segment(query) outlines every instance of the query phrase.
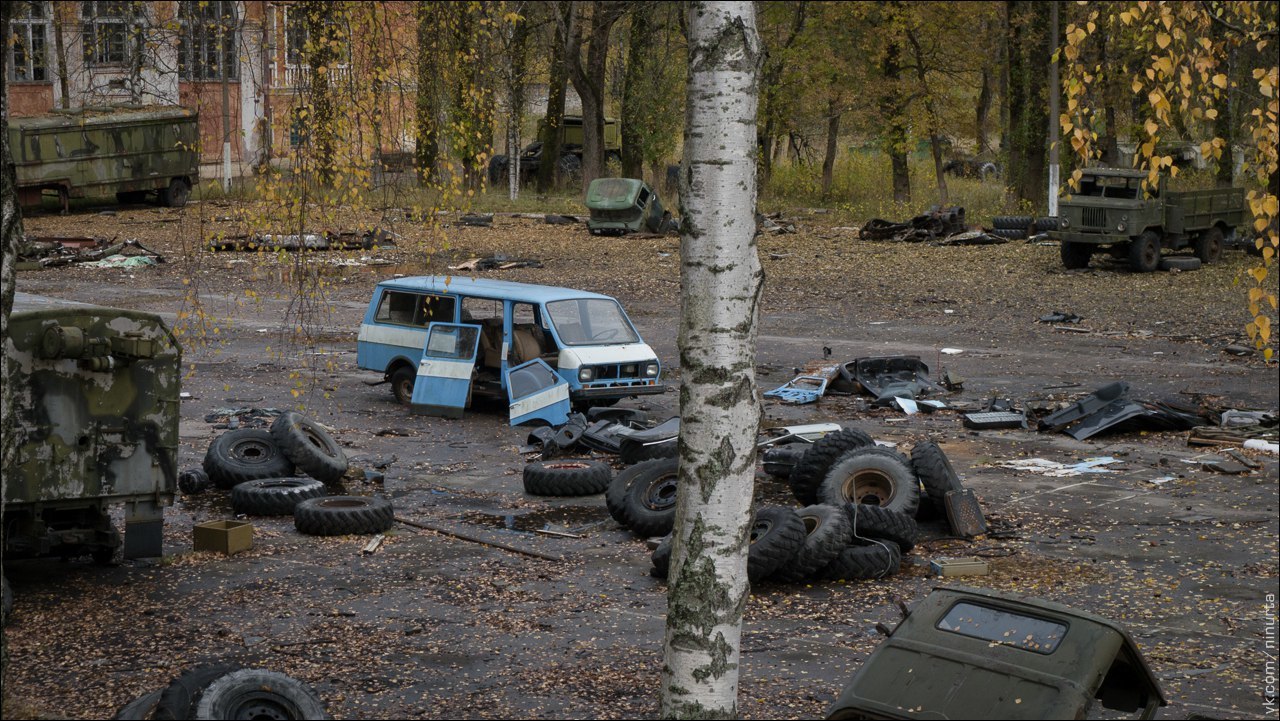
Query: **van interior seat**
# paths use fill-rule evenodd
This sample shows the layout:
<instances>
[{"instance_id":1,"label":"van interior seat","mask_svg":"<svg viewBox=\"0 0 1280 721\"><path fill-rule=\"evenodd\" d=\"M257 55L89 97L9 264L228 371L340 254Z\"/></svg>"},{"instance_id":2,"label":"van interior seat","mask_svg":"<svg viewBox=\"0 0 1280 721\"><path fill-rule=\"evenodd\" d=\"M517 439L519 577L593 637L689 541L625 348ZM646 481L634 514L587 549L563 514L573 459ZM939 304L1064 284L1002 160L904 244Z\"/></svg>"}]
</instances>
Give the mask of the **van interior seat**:
<instances>
[{"instance_id":1,"label":"van interior seat","mask_svg":"<svg viewBox=\"0 0 1280 721\"><path fill-rule=\"evenodd\" d=\"M512 354L512 365L518 365L541 357L543 353L543 347L538 338L539 333L535 331L536 326L532 324L520 324L513 327L512 339L513 343Z\"/></svg>"},{"instance_id":2,"label":"van interior seat","mask_svg":"<svg viewBox=\"0 0 1280 721\"><path fill-rule=\"evenodd\" d=\"M480 321L481 329L479 349L480 362L485 366L499 369L501 365L502 329L502 318L487 318Z\"/></svg>"}]
</instances>

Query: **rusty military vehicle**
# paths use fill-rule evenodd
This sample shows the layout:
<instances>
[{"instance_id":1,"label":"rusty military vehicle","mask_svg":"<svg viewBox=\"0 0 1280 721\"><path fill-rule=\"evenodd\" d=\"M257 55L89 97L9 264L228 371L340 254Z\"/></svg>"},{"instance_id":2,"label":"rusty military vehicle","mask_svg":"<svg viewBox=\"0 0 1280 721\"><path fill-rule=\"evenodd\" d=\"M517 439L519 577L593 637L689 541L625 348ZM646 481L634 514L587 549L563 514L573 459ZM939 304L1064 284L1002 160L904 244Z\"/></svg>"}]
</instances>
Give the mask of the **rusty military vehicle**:
<instances>
[{"instance_id":1,"label":"rusty military vehicle","mask_svg":"<svg viewBox=\"0 0 1280 721\"><path fill-rule=\"evenodd\" d=\"M9 139L15 167L19 202L25 206L38 206L46 193L55 193L65 211L71 198L115 196L120 203L138 203L153 195L163 206L183 207L198 179L200 156L197 112L177 106L151 107L92 107L10 120Z\"/></svg>"},{"instance_id":2,"label":"rusty military vehicle","mask_svg":"<svg viewBox=\"0 0 1280 721\"><path fill-rule=\"evenodd\" d=\"M16 461L5 470L3 532L4 558L89 555L103 563L111 561L123 544L124 558L162 556L163 508L172 503L176 488L181 352L178 341L156 314L109 308L17 293L3 352L10 356L8 376L2 380L14 393ZM111 506L124 505L124 542L110 515Z\"/></svg>"}]
</instances>

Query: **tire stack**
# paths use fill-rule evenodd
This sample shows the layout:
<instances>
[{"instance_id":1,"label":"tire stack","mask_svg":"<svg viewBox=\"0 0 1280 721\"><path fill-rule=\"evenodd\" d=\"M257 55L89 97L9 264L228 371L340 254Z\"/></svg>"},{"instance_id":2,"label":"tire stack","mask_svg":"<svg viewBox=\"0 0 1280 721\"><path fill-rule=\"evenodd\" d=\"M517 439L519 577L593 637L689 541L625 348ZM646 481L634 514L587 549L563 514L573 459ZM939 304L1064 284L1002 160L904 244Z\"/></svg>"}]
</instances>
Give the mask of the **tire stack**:
<instances>
[{"instance_id":1,"label":"tire stack","mask_svg":"<svg viewBox=\"0 0 1280 721\"><path fill-rule=\"evenodd\" d=\"M993 216L991 234L997 236L1015 240L1028 238L1033 235L1047 232L1058 227L1057 217L1045 217L1023 216Z\"/></svg>"},{"instance_id":2,"label":"tire stack","mask_svg":"<svg viewBox=\"0 0 1280 721\"><path fill-rule=\"evenodd\" d=\"M153 719L191 719L199 721L251 718L288 719L332 719L323 702L312 688L282 673L259 669L244 669L234 662L199 666L183 672L165 688L144 695L122 707L112 718L126 720Z\"/></svg>"}]
</instances>

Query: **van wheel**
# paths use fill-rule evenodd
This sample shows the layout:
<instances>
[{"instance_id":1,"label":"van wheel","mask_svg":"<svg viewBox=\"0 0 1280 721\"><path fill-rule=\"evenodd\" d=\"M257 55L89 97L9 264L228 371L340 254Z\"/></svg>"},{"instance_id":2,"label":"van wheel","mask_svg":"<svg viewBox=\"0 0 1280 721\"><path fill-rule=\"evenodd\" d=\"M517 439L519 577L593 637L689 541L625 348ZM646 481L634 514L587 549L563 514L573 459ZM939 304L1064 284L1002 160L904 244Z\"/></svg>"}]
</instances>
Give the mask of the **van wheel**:
<instances>
[{"instance_id":1,"label":"van wheel","mask_svg":"<svg viewBox=\"0 0 1280 721\"><path fill-rule=\"evenodd\" d=\"M1129 257L1130 265L1133 271L1146 273L1155 271L1158 267L1161 257L1161 235L1154 231L1149 230L1144 232L1136 239L1131 242L1129 250Z\"/></svg>"},{"instance_id":2,"label":"van wheel","mask_svg":"<svg viewBox=\"0 0 1280 721\"><path fill-rule=\"evenodd\" d=\"M173 178L167 188L162 192L161 197L162 202L165 206L177 208L184 206L189 198L190 194L190 187L185 180L178 178Z\"/></svg>"},{"instance_id":3,"label":"van wheel","mask_svg":"<svg viewBox=\"0 0 1280 721\"><path fill-rule=\"evenodd\" d=\"M390 379L392 393L398 404L407 408L411 403L416 375L413 369L407 366L401 366L392 373Z\"/></svg>"},{"instance_id":4,"label":"van wheel","mask_svg":"<svg viewBox=\"0 0 1280 721\"><path fill-rule=\"evenodd\" d=\"M1194 244L1195 254L1203 264L1210 264L1219 261L1222 254L1223 234L1220 228L1214 227L1199 234Z\"/></svg>"}]
</instances>

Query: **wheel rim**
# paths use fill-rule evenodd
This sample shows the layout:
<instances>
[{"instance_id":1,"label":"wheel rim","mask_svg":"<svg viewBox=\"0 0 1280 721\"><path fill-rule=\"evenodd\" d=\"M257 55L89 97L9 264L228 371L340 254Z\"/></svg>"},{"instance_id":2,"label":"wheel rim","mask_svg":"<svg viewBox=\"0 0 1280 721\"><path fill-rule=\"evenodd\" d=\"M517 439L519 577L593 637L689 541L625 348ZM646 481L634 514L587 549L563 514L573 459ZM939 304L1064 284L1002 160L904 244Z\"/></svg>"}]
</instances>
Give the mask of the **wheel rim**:
<instances>
[{"instance_id":1,"label":"wheel rim","mask_svg":"<svg viewBox=\"0 0 1280 721\"><path fill-rule=\"evenodd\" d=\"M644 504L648 509L656 511L665 511L674 506L676 501L676 489L677 485L675 476L666 476L656 480L650 484L644 497Z\"/></svg>"},{"instance_id":2,"label":"wheel rim","mask_svg":"<svg viewBox=\"0 0 1280 721\"><path fill-rule=\"evenodd\" d=\"M334 451L327 439L322 436L315 430L307 426L303 426L303 431L310 443L317 449L326 455L331 456L335 455Z\"/></svg>"},{"instance_id":3,"label":"wheel rim","mask_svg":"<svg viewBox=\"0 0 1280 721\"><path fill-rule=\"evenodd\" d=\"M407 378L396 383L395 388L395 394L398 402L402 405L406 406L411 404L414 382L413 378Z\"/></svg>"},{"instance_id":4,"label":"wheel rim","mask_svg":"<svg viewBox=\"0 0 1280 721\"><path fill-rule=\"evenodd\" d=\"M895 485L890 477L880 471L869 469L852 473L841 486L841 492L846 501L852 503L883 506L890 502L894 495Z\"/></svg>"},{"instance_id":5,"label":"wheel rim","mask_svg":"<svg viewBox=\"0 0 1280 721\"><path fill-rule=\"evenodd\" d=\"M230 451L229 455L236 460L246 463L264 463L270 461L274 456L273 449L268 444L255 440L245 440L235 444Z\"/></svg>"},{"instance_id":6,"label":"wheel rim","mask_svg":"<svg viewBox=\"0 0 1280 721\"><path fill-rule=\"evenodd\" d=\"M296 710L291 704L285 703L271 696L255 695L238 703L227 717L238 719L251 719L255 721L271 721L275 720L284 721L300 718Z\"/></svg>"},{"instance_id":7,"label":"wheel rim","mask_svg":"<svg viewBox=\"0 0 1280 721\"><path fill-rule=\"evenodd\" d=\"M1160 254L1160 250L1158 244L1150 239L1142 240L1141 257L1144 266L1148 268L1154 267L1159 264Z\"/></svg>"}]
</instances>

